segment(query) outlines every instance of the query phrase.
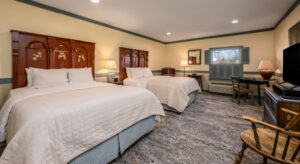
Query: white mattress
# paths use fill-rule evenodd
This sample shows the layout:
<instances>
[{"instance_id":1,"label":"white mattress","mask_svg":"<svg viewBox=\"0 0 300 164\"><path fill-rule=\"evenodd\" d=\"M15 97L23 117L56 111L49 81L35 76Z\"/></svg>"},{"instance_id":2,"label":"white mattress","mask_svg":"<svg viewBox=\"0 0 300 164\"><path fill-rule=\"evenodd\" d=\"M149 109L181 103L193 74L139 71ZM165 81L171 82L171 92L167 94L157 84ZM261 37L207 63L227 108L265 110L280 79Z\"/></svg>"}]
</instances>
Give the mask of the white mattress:
<instances>
[{"instance_id":1,"label":"white mattress","mask_svg":"<svg viewBox=\"0 0 300 164\"><path fill-rule=\"evenodd\" d=\"M153 115L159 115L164 116L164 111L158 99L150 92L144 89L112 85L103 83L94 83L90 84L72 85L60 87L41 89L27 89L23 88L12 91L9 98L3 107L0 114L0 135L1 141L7 139L7 145L0 159L0 163L16 163L33 164L48 163L57 164L66 163L80 154L99 144L139 121Z\"/></svg>"},{"instance_id":2,"label":"white mattress","mask_svg":"<svg viewBox=\"0 0 300 164\"><path fill-rule=\"evenodd\" d=\"M147 89L154 93L159 99L161 103L166 104L171 107L175 109L179 112L183 112L188 105L189 101L189 94L200 89L198 82L195 79L187 77L179 77L159 76L153 76L151 77L134 79L132 78L128 78L123 81L124 85L129 86L133 86Z\"/></svg>"}]
</instances>

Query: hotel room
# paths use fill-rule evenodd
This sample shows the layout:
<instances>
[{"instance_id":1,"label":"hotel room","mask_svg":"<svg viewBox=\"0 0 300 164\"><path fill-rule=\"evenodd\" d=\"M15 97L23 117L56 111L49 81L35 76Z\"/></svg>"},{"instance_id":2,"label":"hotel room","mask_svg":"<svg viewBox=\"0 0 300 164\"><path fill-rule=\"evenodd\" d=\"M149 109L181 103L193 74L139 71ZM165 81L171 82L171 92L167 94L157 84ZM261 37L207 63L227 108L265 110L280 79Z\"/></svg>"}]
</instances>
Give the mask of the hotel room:
<instances>
[{"instance_id":1,"label":"hotel room","mask_svg":"<svg viewBox=\"0 0 300 164\"><path fill-rule=\"evenodd\" d=\"M172 163L196 164L203 163L247 163L284 163L295 164L300 163L300 14L300 0L227 0L225 4L223 0L155 0L9 0L1 0L0 7L0 164L90 164L121 163L136 164L153 163L157 164Z\"/></svg>"}]
</instances>

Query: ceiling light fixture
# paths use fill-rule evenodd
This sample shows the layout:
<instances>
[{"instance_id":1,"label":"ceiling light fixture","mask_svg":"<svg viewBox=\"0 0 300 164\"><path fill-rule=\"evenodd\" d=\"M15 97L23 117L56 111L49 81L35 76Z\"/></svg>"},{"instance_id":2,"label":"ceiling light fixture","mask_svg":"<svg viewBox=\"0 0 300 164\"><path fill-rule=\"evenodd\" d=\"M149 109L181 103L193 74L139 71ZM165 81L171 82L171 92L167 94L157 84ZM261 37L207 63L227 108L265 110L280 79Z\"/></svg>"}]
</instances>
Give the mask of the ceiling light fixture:
<instances>
[{"instance_id":1,"label":"ceiling light fixture","mask_svg":"<svg viewBox=\"0 0 300 164\"><path fill-rule=\"evenodd\" d=\"M233 19L231 23L234 24L236 24L240 21L236 19L234 19L234 21Z\"/></svg>"},{"instance_id":2,"label":"ceiling light fixture","mask_svg":"<svg viewBox=\"0 0 300 164\"><path fill-rule=\"evenodd\" d=\"M173 34L171 32L167 32L166 35L169 36Z\"/></svg>"},{"instance_id":3,"label":"ceiling light fixture","mask_svg":"<svg viewBox=\"0 0 300 164\"><path fill-rule=\"evenodd\" d=\"M101 1L99 0L91 0L91 2L95 3L99 3Z\"/></svg>"}]
</instances>

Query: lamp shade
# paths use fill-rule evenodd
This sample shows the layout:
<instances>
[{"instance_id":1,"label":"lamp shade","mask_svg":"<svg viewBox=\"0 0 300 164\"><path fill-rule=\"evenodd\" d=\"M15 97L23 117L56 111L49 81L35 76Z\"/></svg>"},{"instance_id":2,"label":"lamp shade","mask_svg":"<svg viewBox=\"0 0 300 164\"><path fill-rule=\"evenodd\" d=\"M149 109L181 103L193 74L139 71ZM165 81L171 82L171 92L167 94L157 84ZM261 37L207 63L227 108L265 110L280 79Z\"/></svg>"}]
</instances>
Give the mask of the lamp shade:
<instances>
[{"instance_id":1,"label":"lamp shade","mask_svg":"<svg viewBox=\"0 0 300 164\"><path fill-rule=\"evenodd\" d=\"M258 67L258 70L273 70L274 68L272 61L268 60L261 60Z\"/></svg>"},{"instance_id":2,"label":"lamp shade","mask_svg":"<svg viewBox=\"0 0 300 164\"><path fill-rule=\"evenodd\" d=\"M186 60L181 60L180 65L182 67L187 67L188 65L188 61Z\"/></svg>"},{"instance_id":3,"label":"lamp shade","mask_svg":"<svg viewBox=\"0 0 300 164\"><path fill-rule=\"evenodd\" d=\"M106 61L106 69L112 70L116 70L116 62L114 60L110 59Z\"/></svg>"}]
</instances>

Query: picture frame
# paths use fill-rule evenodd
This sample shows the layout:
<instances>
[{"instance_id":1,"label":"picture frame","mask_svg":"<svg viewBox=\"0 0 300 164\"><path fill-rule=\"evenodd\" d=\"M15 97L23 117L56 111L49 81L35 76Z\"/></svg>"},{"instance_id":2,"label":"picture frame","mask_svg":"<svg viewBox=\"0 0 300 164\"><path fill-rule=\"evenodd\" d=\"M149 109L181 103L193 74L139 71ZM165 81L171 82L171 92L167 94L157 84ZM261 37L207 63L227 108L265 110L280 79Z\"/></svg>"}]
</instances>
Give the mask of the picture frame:
<instances>
[{"instance_id":1,"label":"picture frame","mask_svg":"<svg viewBox=\"0 0 300 164\"><path fill-rule=\"evenodd\" d=\"M193 50L188 50L188 64L191 65L201 65L201 49L191 49Z\"/></svg>"},{"instance_id":2,"label":"picture frame","mask_svg":"<svg viewBox=\"0 0 300 164\"><path fill-rule=\"evenodd\" d=\"M290 46L291 46L297 43L300 43L300 21L297 23L289 29L289 38Z\"/></svg>"}]
</instances>

